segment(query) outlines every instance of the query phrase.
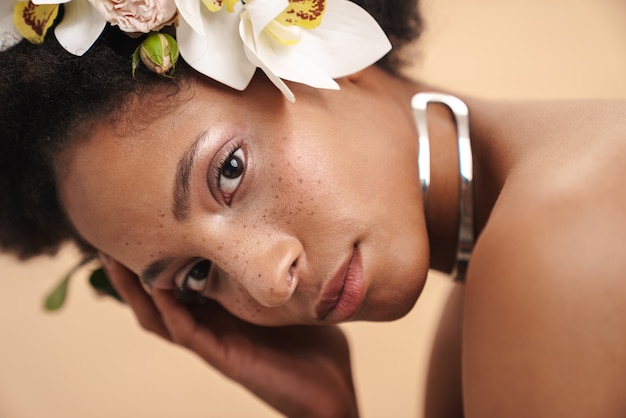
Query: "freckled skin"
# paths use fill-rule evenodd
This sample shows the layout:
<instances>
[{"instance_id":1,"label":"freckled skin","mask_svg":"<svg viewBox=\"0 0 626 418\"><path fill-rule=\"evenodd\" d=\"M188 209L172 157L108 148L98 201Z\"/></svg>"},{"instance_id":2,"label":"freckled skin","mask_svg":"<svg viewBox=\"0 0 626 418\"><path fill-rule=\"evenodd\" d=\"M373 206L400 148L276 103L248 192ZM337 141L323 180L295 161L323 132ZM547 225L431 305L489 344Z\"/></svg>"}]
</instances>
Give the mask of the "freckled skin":
<instances>
[{"instance_id":1,"label":"freckled skin","mask_svg":"<svg viewBox=\"0 0 626 418\"><path fill-rule=\"evenodd\" d=\"M241 319L264 325L316 324L315 305L322 289L358 245L363 261L366 299L353 319L385 320L399 318L411 308L422 289L428 267L428 249L416 164L417 145L411 115L396 106L380 106L388 98L384 89L356 89L348 79L343 81L341 94L297 86L297 104L286 103L278 91L262 78L256 78L246 92L236 93L205 80L180 94L190 96L148 126L135 130L131 122L121 129L134 134L122 137L105 124L96 126L91 140L74 148L68 153L69 169L61 184L63 201L77 230L96 247L139 274L151 260L152 253L175 261L154 283L154 288L173 289L173 276L205 258L214 265L204 295L217 301ZM245 154L246 171L229 207L213 198L206 181L213 181L212 160L221 158L218 152L201 150L192 174L189 219L179 223L171 212L174 178L177 162L198 135L209 129L214 150L233 141L240 141ZM288 272L294 265L295 289L291 295L286 291ZM130 112L145 112L145 102L131 105Z\"/></svg>"}]
</instances>

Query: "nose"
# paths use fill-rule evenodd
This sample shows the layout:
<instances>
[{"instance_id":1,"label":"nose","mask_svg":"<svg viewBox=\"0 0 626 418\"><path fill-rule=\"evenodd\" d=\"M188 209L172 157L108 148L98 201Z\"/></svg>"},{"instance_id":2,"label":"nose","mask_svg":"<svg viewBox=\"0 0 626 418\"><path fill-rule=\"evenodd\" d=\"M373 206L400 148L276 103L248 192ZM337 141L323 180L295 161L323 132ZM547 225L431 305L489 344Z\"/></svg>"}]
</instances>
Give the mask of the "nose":
<instances>
[{"instance_id":1,"label":"nose","mask_svg":"<svg viewBox=\"0 0 626 418\"><path fill-rule=\"evenodd\" d=\"M297 285L296 265L303 252L303 248L299 240L293 237L277 233L264 234L260 235L252 233L245 236L232 256L231 260L219 267L229 276L227 280L235 280L249 293L252 298L264 307L277 307L287 302L291 297Z\"/></svg>"}]
</instances>

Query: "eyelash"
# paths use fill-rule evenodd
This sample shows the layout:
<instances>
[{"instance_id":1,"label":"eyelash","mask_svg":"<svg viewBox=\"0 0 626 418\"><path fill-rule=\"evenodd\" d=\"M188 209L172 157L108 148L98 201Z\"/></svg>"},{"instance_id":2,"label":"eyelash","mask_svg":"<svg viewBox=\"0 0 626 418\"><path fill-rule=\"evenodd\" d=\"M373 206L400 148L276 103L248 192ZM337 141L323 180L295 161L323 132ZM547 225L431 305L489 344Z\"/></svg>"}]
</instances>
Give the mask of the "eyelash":
<instances>
[{"instance_id":1,"label":"eyelash","mask_svg":"<svg viewBox=\"0 0 626 418\"><path fill-rule=\"evenodd\" d=\"M220 184L220 178L227 162L229 162L232 156L240 149L242 149L243 145L241 142L237 142L230 145L227 150L220 159L219 162L215 168L213 176L215 180L213 180L217 190L223 194ZM232 198L232 195L224 198L226 204L230 207L230 202ZM243 170L245 172L241 174L242 177L247 169L247 164L244 159L244 166Z\"/></svg>"},{"instance_id":2,"label":"eyelash","mask_svg":"<svg viewBox=\"0 0 626 418\"><path fill-rule=\"evenodd\" d=\"M191 276L193 270L199 267L201 263L208 263L208 266L206 268L206 278L203 280L208 280L208 276L211 268L211 262L205 259L197 262L193 264L189 270L185 272L184 278L181 284L176 286L176 298L179 302L184 304L189 305L203 301L204 297L201 291L191 289L188 285L189 280L192 279Z\"/></svg>"}]
</instances>

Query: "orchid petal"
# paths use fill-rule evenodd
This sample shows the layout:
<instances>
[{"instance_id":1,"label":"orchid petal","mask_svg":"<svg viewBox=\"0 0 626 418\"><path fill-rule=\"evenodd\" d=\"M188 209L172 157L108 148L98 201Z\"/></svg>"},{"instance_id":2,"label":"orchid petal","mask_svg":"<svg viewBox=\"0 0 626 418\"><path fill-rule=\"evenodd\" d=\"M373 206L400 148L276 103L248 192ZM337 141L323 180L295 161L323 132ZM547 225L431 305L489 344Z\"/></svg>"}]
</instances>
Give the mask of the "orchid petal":
<instances>
[{"instance_id":1,"label":"orchid petal","mask_svg":"<svg viewBox=\"0 0 626 418\"><path fill-rule=\"evenodd\" d=\"M333 78L339 78L357 72L379 60L391 49L391 45L387 37L378 24L364 9L348 0L335 0L327 2L327 8L321 25L314 30L304 32L302 40L297 44L291 47L307 57L321 67Z\"/></svg>"},{"instance_id":2,"label":"orchid petal","mask_svg":"<svg viewBox=\"0 0 626 418\"><path fill-rule=\"evenodd\" d=\"M271 20L263 31L276 41L285 45L294 45L301 41L303 29L295 25L286 26L280 23L276 20Z\"/></svg>"},{"instance_id":3,"label":"orchid petal","mask_svg":"<svg viewBox=\"0 0 626 418\"><path fill-rule=\"evenodd\" d=\"M241 40L238 35L239 15L238 11L231 13L225 10L214 13L203 7L201 12L205 36L199 35L183 18L177 30L177 39L181 55L190 66L203 74L237 90L244 90L254 75L256 68L246 57Z\"/></svg>"},{"instance_id":4,"label":"orchid petal","mask_svg":"<svg viewBox=\"0 0 626 418\"><path fill-rule=\"evenodd\" d=\"M27 39L32 43L37 44L41 44L44 40L48 30L52 27L59 11L59 4L54 4L36 5L30 2L20 2L15 3L13 14L13 22L16 29L20 32L23 37Z\"/></svg>"},{"instance_id":5,"label":"orchid petal","mask_svg":"<svg viewBox=\"0 0 626 418\"><path fill-rule=\"evenodd\" d=\"M205 36L204 25L202 20L201 13L202 6L199 0L175 0L175 3L178 9L178 11L184 21L199 35Z\"/></svg>"},{"instance_id":6,"label":"orchid petal","mask_svg":"<svg viewBox=\"0 0 626 418\"><path fill-rule=\"evenodd\" d=\"M288 42L278 41L267 30L275 20L279 2L271 0L250 0L241 15L240 34L249 60L264 71L272 82L289 98L292 93L287 87L283 80L287 80L304 84L317 88L340 89L334 79L351 74L373 64L391 49L391 44L377 22L364 10L348 0L335 0L326 2L322 21L311 22L311 30L302 30L302 39L298 42ZM299 28L306 26L293 21Z\"/></svg>"},{"instance_id":7,"label":"orchid petal","mask_svg":"<svg viewBox=\"0 0 626 418\"><path fill-rule=\"evenodd\" d=\"M50 4L61 4L69 2L73 0L31 0L33 4L37 5Z\"/></svg>"},{"instance_id":8,"label":"orchid petal","mask_svg":"<svg viewBox=\"0 0 626 418\"><path fill-rule=\"evenodd\" d=\"M249 19L251 20L253 33L255 39L258 39L261 33L267 25L279 15L289 4L288 0L254 0L246 2L245 8L249 13Z\"/></svg>"},{"instance_id":9,"label":"orchid petal","mask_svg":"<svg viewBox=\"0 0 626 418\"><path fill-rule=\"evenodd\" d=\"M73 54L81 57L93 44L99 37L106 25L106 19L86 0L74 0L66 5L63 20L59 23L54 32L57 39L64 49Z\"/></svg>"},{"instance_id":10,"label":"orchid petal","mask_svg":"<svg viewBox=\"0 0 626 418\"><path fill-rule=\"evenodd\" d=\"M256 65L257 67L262 69L268 78L283 94L286 99L291 103L295 103L295 96L283 80L272 72L267 66L255 56L249 56L250 62Z\"/></svg>"},{"instance_id":11,"label":"orchid petal","mask_svg":"<svg viewBox=\"0 0 626 418\"><path fill-rule=\"evenodd\" d=\"M295 46L284 45L273 41L267 34L262 33L256 43L256 48L253 48L248 39L244 39L244 43L247 47L248 57L251 61L258 61L263 63L263 66L259 65L268 75L272 74L284 79L297 82L318 88L335 89L339 89L338 85L328 73L313 60L309 59L301 49L296 49Z\"/></svg>"},{"instance_id":12,"label":"orchid petal","mask_svg":"<svg viewBox=\"0 0 626 418\"><path fill-rule=\"evenodd\" d=\"M252 27L252 22L249 16L249 12L245 9L241 14L241 20L239 28L241 38L244 42L243 44L246 55L251 63L255 66L262 69L270 80L283 94L291 103L295 102L295 96L285 83L275 74L271 70L256 54L254 50L254 31Z\"/></svg>"},{"instance_id":13,"label":"orchid petal","mask_svg":"<svg viewBox=\"0 0 626 418\"><path fill-rule=\"evenodd\" d=\"M15 27L13 20L13 15L14 5L12 2L4 1L5 2L0 1L0 50L3 50L12 46L19 42L23 37Z\"/></svg>"},{"instance_id":14,"label":"orchid petal","mask_svg":"<svg viewBox=\"0 0 626 418\"><path fill-rule=\"evenodd\" d=\"M287 45L274 41L264 30L256 39L252 10L246 8L241 15L240 34L245 46L246 54L251 62L261 68L275 85L285 93L288 98L291 92L280 78L301 83L317 88L338 89L338 85L323 69L314 62L306 57L306 51L293 45Z\"/></svg>"}]
</instances>

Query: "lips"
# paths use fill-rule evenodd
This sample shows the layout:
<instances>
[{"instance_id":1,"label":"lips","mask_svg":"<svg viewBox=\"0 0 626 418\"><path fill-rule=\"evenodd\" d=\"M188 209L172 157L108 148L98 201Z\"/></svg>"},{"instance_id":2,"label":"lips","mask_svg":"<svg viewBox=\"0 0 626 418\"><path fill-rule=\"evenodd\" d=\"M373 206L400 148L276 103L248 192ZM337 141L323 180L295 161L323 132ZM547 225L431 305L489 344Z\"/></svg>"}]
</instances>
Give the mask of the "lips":
<instances>
[{"instance_id":1,"label":"lips","mask_svg":"<svg viewBox=\"0 0 626 418\"><path fill-rule=\"evenodd\" d=\"M322 291L320 299L316 305L316 315L318 319L322 319L333 322L341 322L349 319L355 314L359 307L364 296L364 285L362 261L358 246L355 246L353 251L349 258L344 262L337 272Z\"/></svg>"}]
</instances>

